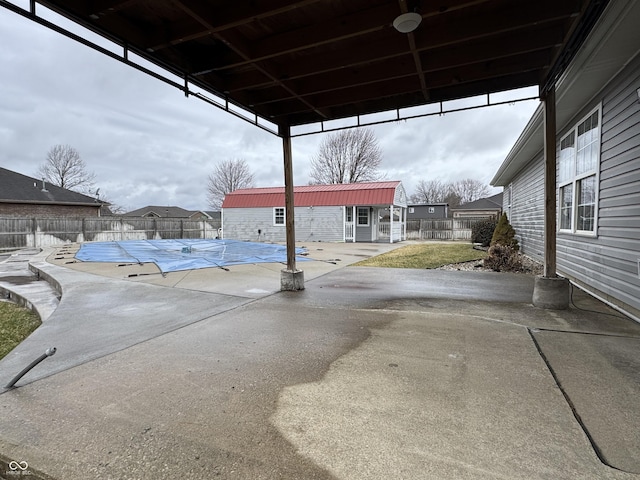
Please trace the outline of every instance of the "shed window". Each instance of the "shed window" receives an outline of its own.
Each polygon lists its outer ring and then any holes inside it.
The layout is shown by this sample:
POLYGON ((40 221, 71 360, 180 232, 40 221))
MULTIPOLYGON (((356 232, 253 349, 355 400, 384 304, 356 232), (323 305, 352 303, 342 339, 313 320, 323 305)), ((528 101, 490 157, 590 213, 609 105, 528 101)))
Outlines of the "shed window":
POLYGON ((435 212, 435 207, 429 207, 428 209, 428 213, 430 214, 434 214, 435 212))
POLYGON ((368 226, 369 224, 369 208, 367 207, 358 207, 357 212, 357 225, 360 226, 368 226))
POLYGON ((566 135, 561 139, 559 157, 559 208, 560 212, 559 225, 560 231, 576 233, 596 234, 596 226, 598 177, 598 170, 600 154, 600 109, 598 108, 580 122, 566 135))
POLYGON ((278 207, 274 208, 274 225, 285 225, 285 208, 281 207, 278 207))

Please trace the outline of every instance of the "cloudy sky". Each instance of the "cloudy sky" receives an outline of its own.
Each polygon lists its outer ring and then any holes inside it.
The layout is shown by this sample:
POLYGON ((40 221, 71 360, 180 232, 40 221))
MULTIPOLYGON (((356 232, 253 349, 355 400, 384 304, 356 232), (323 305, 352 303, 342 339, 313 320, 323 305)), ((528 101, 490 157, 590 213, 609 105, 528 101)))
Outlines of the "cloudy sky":
MULTIPOLYGON (((0 7, 0 166, 34 177, 49 149, 56 144, 68 144, 78 150, 88 169, 96 174, 96 185, 109 201, 128 210, 150 205, 174 205, 189 209, 206 209, 206 183, 213 166, 220 161, 241 158, 248 162, 256 178, 256 186, 283 186, 282 140, 277 137, 193 97, 186 98, 181 91, 5 9, 0 7)), ((537 100, 427 117, 372 127, 384 154, 382 169, 388 180, 401 180, 410 196, 419 180, 440 180, 444 182, 473 178, 488 184, 538 105, 537 100)), ((294 179, 297 186, 309 182, 309 162, 327 133, 293 138, 294 179)), ((535 89, 516 94, 522 98, 535 95, 535 89)), ((55 18, 38 5, 39 15, 55 18)))

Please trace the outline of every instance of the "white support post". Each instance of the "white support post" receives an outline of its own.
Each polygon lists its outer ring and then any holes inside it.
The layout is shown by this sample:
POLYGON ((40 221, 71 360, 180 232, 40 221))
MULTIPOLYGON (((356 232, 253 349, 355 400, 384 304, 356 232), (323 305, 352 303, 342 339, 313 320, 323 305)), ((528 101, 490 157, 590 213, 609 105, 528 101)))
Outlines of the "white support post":
POLYGON ((389 231, 390 237, 390 243, 393 243, 393 221, 394 209, 393 205, 390 205, 389 209, 390 213, 390 223, 389 221, 390 229, 390 233, 389 231))
POLYGON ((356 234, 357 228, 356 230, 357 225, 356 210, 356 205, 352 206, 352 216, 353 232, 353 236, 352 243, 355 243, 356 241, 356 234))

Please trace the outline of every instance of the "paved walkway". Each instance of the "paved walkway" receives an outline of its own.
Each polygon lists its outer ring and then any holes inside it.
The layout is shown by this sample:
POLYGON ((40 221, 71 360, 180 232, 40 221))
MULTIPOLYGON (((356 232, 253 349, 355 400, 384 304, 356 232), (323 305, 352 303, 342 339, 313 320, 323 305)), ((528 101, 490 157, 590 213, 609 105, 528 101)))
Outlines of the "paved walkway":
POLYGON ((50 257, 32 259, 31 266, 56 279, 63 293, 60 304, 40 328, 0 363, 1 384, 50 345, 59 350, 24 377, 17 388, 0 394, 0 451, 5 462, 28 462, 29 470, 45 472, 55 479, 237 478, 242 479, 494 478, 549 479, 640 479, 640 326, 576 290, 572 309, 560 312, 540 310, 530 306, 533 280, 530 276, 492 273, 380 269, 342 266, 396 246, 312 244, 309 255, 319 261, 304 263, 306 288, 303 292, 278 292, 280 265, 158 275, 153 267, 74 264, 71 249, 50 257))

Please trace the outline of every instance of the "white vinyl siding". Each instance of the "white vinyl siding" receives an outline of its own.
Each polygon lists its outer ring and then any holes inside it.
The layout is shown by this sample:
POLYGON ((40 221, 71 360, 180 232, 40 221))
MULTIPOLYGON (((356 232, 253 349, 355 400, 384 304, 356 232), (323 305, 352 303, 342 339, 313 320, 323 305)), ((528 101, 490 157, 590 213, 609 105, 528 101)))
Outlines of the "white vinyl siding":
MULTIPOLYGON (((603 91, 601 107, 601 119, 600 148, 596 179, 596 208, 594 220, 597 236, 566 234, 560 230, 557 239, 557 252, 558 272, 588 289, 592 289, 598 295, 620 305, 626 310, 640 314, 640 268, 638 264, 640 257, 640 116, 638 110, 637 86, 640 82, 640 56, 603 91)), ((574 198, 580 203, 578 192, 574 192, 574 198)), ((594 110, 586 111, 588 117, 594 110)))
MULTIPOLYGON (((270 207, 262 208, 224 208, 224 238, 245 241, 255 241, 286 242, 286 229, 281 225, 274 225, 274 208, 270 207)), ((297 241, 315 241, 338 242, 343 241, 343 208, 334 206, 324 206, 320 207, 295 207, 295 233, 297 241)))
MULTIPOLYGON (((602 85, 593 102, 587 105, 576 105, 566 101, 560 106, 566 113, 570 110, 574 118, 565 125, 557 125, 561 130, 558 143, 557 194, 557 217, 559 231, 556 239, 558 273, 640 319, 640 108, 637 91, 640 80, 640 56, 636 56, 618 75, 602 85), (577 127, 597 112, 599 116, 600 131, 579 141, 577 137, 588 129, 577 127), (593 232, 588 235, 578 233, 593 232)), ((540 140, 540 152, 530 157, 529 162, 509 179, 512 183, 511 220, 523 253, 542 261, 544 253, 544 171, 543 144, 540 140)))
POLYGON ((514 229, 521 248, 521 252, 539 261, 543 261, 544 253, 544 161, 541 157, 530 163, 513 179, 509 189, 510 195, 504 196, 503 201, 505 202, 503 208, 509 208, 509 220, 514 229))

